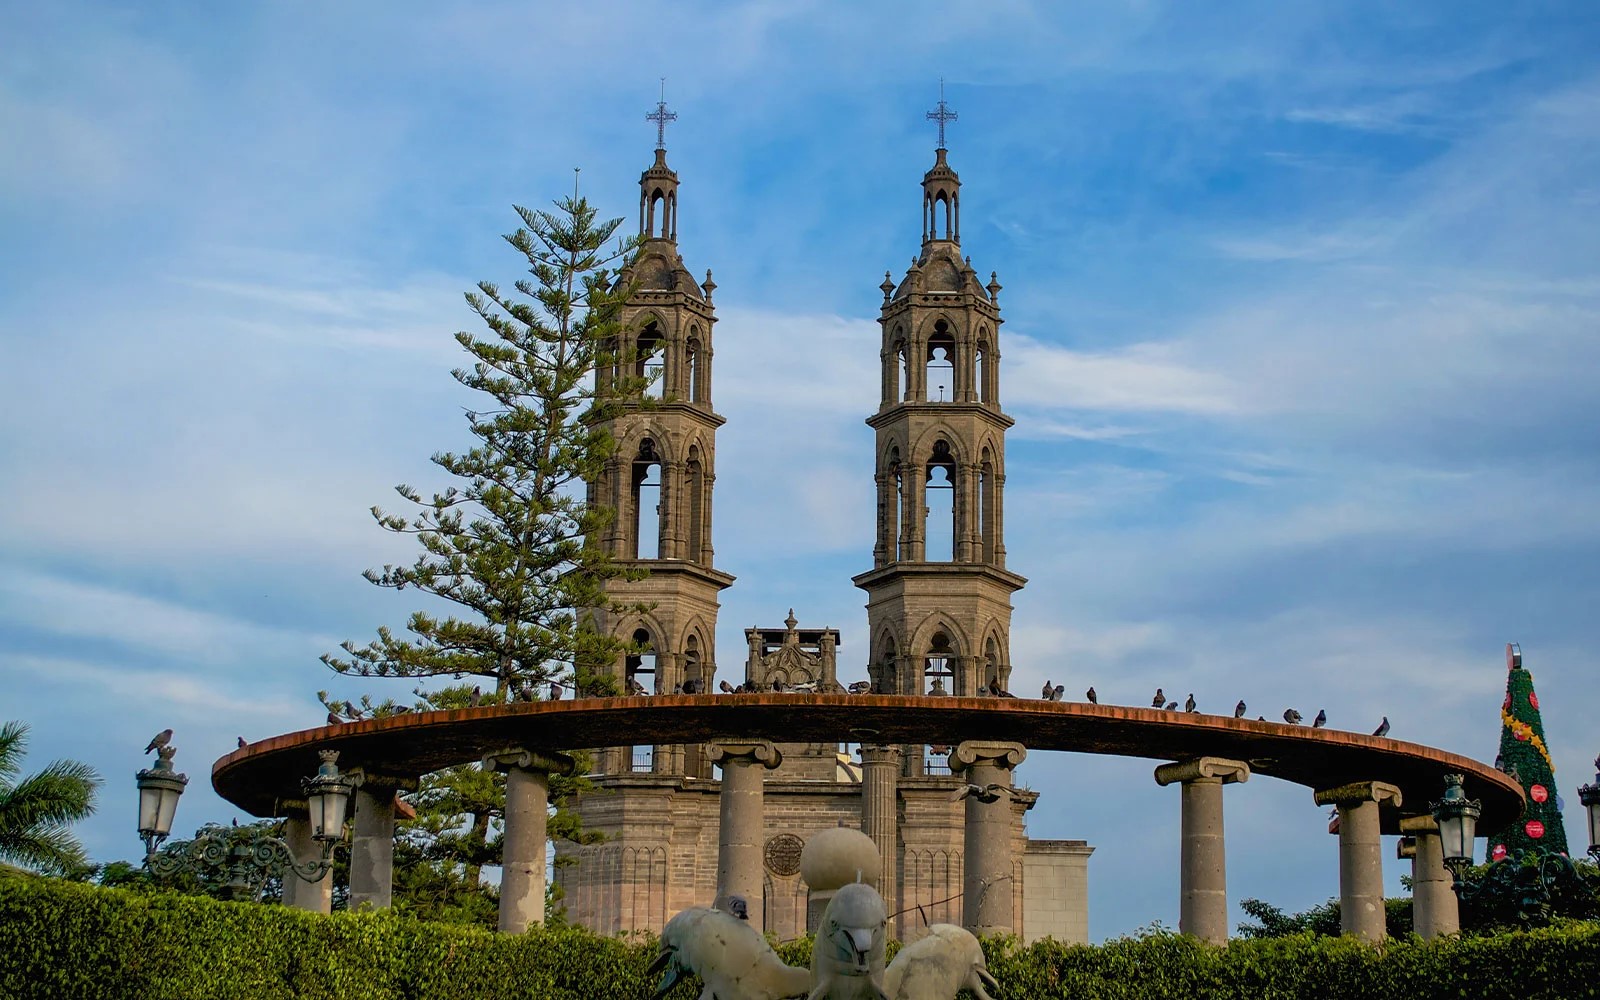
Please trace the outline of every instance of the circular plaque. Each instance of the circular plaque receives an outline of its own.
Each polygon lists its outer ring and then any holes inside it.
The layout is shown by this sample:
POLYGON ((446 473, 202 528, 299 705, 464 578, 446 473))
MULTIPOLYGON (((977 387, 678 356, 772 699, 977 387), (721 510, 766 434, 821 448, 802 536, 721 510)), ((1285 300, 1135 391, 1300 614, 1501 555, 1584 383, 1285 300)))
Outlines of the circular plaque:
POLYGON ((783 833, 771 837, 766 843, 764 849, 764 864, 771 873, 781 876, 793 876, 799 872, 801 854, 804 844, 801 838, 793 834, 783 833))

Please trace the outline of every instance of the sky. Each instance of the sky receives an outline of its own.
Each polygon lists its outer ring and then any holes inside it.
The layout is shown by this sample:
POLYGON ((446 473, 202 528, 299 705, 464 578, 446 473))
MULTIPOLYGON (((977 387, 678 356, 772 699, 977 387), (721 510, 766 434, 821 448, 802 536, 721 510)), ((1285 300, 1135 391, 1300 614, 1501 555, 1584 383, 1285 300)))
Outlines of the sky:
MULTIPOLYGON (((864 597, 848 580, 871 566, 879 283, 919 251, 920 176, 932 163, 940 79, 953 110, 948 156, 963 180, 963 252, 1002 281, 1001 401, 1017 422, 1007 437, 1007 565, 1029 579, 1014 601, 1012 689, 1096 687, 1103 702, 1145 705, 1156 685, 1219 712, 1246 698, 1252 715, 1327 709, 1331 727, 1367 732, 1386 714, 1397 737, 1491 760, 1498 742, 1504 642, 1520 641, 1537 686, 1574 849, 1585 847, 1576 789, 1600 745, 1600 614, 1600 392, 1600 14, 1591 3, 1082 3, 426 5, 100 5, 65 0, 0 7, 0 477, 13 498, 0 524, 0 716, 32 725, 31 770, 58 756, 87 760, 107 778, 97 814, 77 828, 95 860, 136 857, 134 773, 149 735, 170 725, 190 782, 178 830, 239 815, 206 787, 210 764, 235 744, 321 723, 317 692, 406 696, 409 684, 335 678, 317 656, 404 620, 415 604, 359 575, 414 551, 370 520, 398 484, 445 486, 429 455, 467 446, 454 331, 475 328, 461 295, 477 281, 515 278, 513 205, 546 206, 580 183, 604 214, 631 219, 656 135, 646 120, 666 79, 669 160, 681 178, 679 245, 691 272, 716 272, 717 565, 739 579, 724 595, 717 646, 720 676, 740 679, 744 627, 778 625, 792 606, 803 627, 838 627, 842 679, 865 677, 864 597)), ((1151 761, 1036 752, 1017 779, 1046 793, 1028 818, 1030 836, 1089 840, 1092 938, 1178 923, 1178 792, 1155 786, 1151 761)), ((1261 777, 1227 791, 1230 895, 1301 910, 1337 894, 1337 847, 1307 789, 1261 777)), ((1391 893, 1408 865, 1387 863, 1391 893)))

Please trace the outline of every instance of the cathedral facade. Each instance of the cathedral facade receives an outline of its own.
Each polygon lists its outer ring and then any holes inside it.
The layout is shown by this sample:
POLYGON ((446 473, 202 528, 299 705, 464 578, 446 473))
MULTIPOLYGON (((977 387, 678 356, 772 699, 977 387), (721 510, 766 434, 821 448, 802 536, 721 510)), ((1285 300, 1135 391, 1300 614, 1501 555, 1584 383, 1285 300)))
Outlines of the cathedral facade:
MULTIPOLYGON (((960 180, 948 162, 942 138, 922 183, 923 227, 920 253, 898 284, 887 274, 882 285, 881 401, 866 421, 875 431, 876 530, 871 569, 852 580, 867 596, 865 687, 885 694, 1009 696, 1011 597, 1026 581, 1006 567, 1003 527, 1005 432, 1014 423, 1000 408, 999 282, 993 273, 985 284, 960 252, 960 180)), ((612 422, 618 449, 589 494, 618 513, 602 543, 616 560, 649 573, 608 585, 618 608, 600 615, 599 626, 633 644, 614 666, 620 690, 643 694, 729 690, 840 692, 837 630, 801 627, 792 610, 783 626, 746 628, 747 656, 741 679, 719 678, 715 661, 718 596, 735 578, 714 567, 712 502, 716 431, 725 420, 713 410, 713 280, 696 281, 678 252, 678 184, 659 134, 654 163, 640 176, 639 252, 621 279, 634 289, 624 310, 625 341, 616 347, 651 387, 612 422)), ((605 749, 596 753, 595 791, 575 803, 587 829, 606 835, 601 844, 558 846, 557 880, 570 921, 601 932, 659 931, 674 913, 716 897, 720 784, 701 746, 661 746, 605 749)), ((894 843, 879 844, 886 865, 880 885, 894 919, 891 933, 910 941, 930 922, 961 923, 964 805, 953 796, 966 780, 949 772, 949 747, 910 745, 869 751, 899 769, 894 843)), ((784 940, 807 933, 808 902, 797 862, 806 838, 825 829, 862 826, 862 759, 852 745, 779 743, 784 761, 764 779, 764 898, 754 919, 784 940)), ((1012 927, 1025 939, 1087 940, 1087 843, 1027 838, 1024 818, 1039 794, 1022 789, 1013 805, 1012 927)))

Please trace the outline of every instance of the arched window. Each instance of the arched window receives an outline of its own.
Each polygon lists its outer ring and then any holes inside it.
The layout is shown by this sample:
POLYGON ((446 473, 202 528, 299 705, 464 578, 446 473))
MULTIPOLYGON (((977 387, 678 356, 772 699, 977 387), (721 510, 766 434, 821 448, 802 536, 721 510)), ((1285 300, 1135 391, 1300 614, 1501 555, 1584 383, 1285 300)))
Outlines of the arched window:
POLYGON ((945 321, 941 320, 935 324, 934 332, 928 339, 924 388, 924 398, 931 402, 951 401, 955 398, 954 383, 956 348, 954 339, 945 321))
POLYGON ((885 635, 880 641, 878 655, 870 670, 874 693, 887 694, 897 693, 898 646, 893 636, 885 635))
POLYGON ((634 515, 631 536, 631 556, 637 559, 659 559, 661 531, 661 459, 651 438, 646 438, 641 441, 637 455, 632 464, 632 487, 631 498, 634 515))
POLYGON ((664 340, 658 325, 652 320, 641 332, 638 339, 634 373, 636 378, 645 380, 640 391, 645 398, 660 399, 664 397, 664 340))
POLYGON ((993 403, 992 392, 990 385, 990 374, 989 348, 987 339, 979 340, 976 350, 976 398, 981 403, 993 403))
POLYGON ((909 371, 906 366, 907 348, 901 332, 896 330, 897 335, 891 350, 893 355, 888 361, 884 387, 884 402, 892 405, 903 400, 908 389, 909 371))
POLYGON ((900 454, 897 447, 892 447, 885 461, 883 490, 885 494, 882 498, 883 503, 882 548, 888 560, 893 561, 900 559, 900 534, 904 520, 904 500, 900 454))
POLYGON ((931 695, 946 695, 955 693, 954 665, 956 653, 952 647, 950 637, 943 631, 937 631, 931 638, 928 652, 924 658, 925 692, 931 695))
POLYGON ((991 636, 986 640, 983 667, 983 675, 980 679, 979 690, 987 690, 1003 686, 1000 680, 1000 662, 998 644, 995 638, 991 636))
POLYGON ((995 479, 992 455, 986 447, 981 458, 976 503, 976 521, 980 545, 980 561, 991 562, 995 560, 995 479))
POLYGON ((698 446, 690 446, 685 467, 686 486, 687 546, 686 558, 692 562, 702 562, 705 543, 705 476, 698 446))
POLYGON ((925 508, 927 515, 924 532, 925 548, 924 560, 930 562, 948 562, 954 559, 956 528, 954 515, 955 505, 956 465, 948 443, 942 439, 935 443, 933 453, 926 467, 925 492, 925 508))
MULTIPOLYGON (((649 200, 648 220, 646 230, 647 237, 652 237, 656 235, 656 223, 658 206, 663 206, 665 200, 663 192, 658 188, 651 193, 649 200)), ((666 215, 663 211, 661 235, 667 236, 666 215)))
POLYGON ((684 673, 684 682, 686 689, 691 686, 689 682, 694 682, 692 687, 700 693, 707 693, 707 679, 703 674, 703 666, 701 662, 701 650, 698 636, 691 634, 685 640, 683 663, 684 673))
POLYGON ((691 336, 686 345, 685 367, 688 378, 687 391, 687 400, 694 402, 704 402, 703 393, 703 380, 701 366, 703 360, 700 342, 697 338, 691 336))
MULTIPOLYGON (((657 653, 651 633, 642 627, 635 630, 631 638, 631 648, 625 655, 623 694, 633 696, 657 692, 657 653)), ((636 745, 632 747, 630 767, 632 771, 652 771, 654 767, 654 747, 650 745, 636 745)))

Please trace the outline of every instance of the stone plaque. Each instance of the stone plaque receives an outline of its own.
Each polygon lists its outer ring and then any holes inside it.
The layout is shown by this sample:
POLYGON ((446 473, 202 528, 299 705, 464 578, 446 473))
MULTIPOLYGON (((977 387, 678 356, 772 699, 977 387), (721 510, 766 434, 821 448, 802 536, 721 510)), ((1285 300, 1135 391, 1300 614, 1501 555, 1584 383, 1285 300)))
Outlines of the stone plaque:
POLYGON ((782 833, 772 837, 765 843, 764 854, 765 867, 773 874, 780 876, 793 876, 799 872, 801 854, 804 843, 800 837, 789 833, 782 833))

